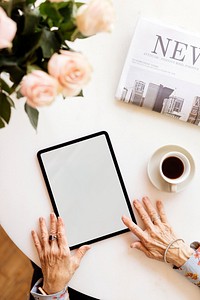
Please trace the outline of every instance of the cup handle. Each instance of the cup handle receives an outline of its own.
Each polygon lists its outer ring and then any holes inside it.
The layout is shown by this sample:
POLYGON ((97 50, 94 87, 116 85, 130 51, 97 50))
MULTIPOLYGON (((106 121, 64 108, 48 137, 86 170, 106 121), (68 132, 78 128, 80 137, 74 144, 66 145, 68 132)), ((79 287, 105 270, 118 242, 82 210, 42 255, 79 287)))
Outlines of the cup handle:
POLYGON ((177 192, 177 184, 170 184, 170 192, 175 192, 173 193, 177 192))

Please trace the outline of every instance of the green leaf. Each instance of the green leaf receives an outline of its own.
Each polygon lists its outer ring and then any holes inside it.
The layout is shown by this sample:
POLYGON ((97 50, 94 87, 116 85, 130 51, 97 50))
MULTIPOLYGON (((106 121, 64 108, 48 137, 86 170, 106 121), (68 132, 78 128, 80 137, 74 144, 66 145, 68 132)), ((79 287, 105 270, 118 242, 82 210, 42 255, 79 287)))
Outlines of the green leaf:
POLYGON ((37 109, 32 107, 26 103, 25 104, 24 108, 25 110, 25 111, 27 114, 29 118, 30 122, 34 129, 37 129, 38 121, 39 113, 37 109))
POLYGON ((61 2, 57 3, 59 4, 59 11, 63 18, 63 23, 66 23, 70 21, 73 17, 74 13, 77 9, 73 1, 69 1, 67 5, 64 5, 64 3, 66 4, 65 2, 61 2))
MULTIPOLYGON (((25 70, 22 69, 20 65, 18 65, 17 58, 13 58, 16 60, 14 61, 11 59, 3 60, 0 54, 0 72, 3 71, 9 73, 10 77, 10 80, 16 84, 20 84, 19 83, 24 75, 26 74, 25 70)), ((11 88, 11 93, 12 91, 12 86, 11 88)))
POLYGON ((43 20, 47 20, 47 24, 48 23, 50 28, 54 26, 56 27, 59 26, 63 19, 56 5, 56 2, 55 4, 50 2, 45 2, 41 4, 39 8, 41 16, 45 19, 43 20))
POLYGON ((16 92, 16 95, 17 99, 22 99, 20 98, 25 97, 21 94, 20 90, 16 92))
POLYGON ((63 22, 60 26, 58 34, 59 34, 63 44, 65 41, 66 40, 70 41, 74 41, 76 37, 74 39, 74 35, 76 36, 78 32, 76 25, 70 20, 69 22, 64 23, 63 22))
POLYGON ((81 90, 79 94, 78 93, 77 97, 84 97, 83 92, 83 90, 81 90))
POLYGON ((26 35, 19 35, 18 38, 13 41, 13 52, 15 53, 16 59, 14 56, 14 59, 18 61, 21 65, 24 61, 25 62, 30 59, 33 54, 34 54, 36 49, 39 47, 42 33, 42 30, 26 35), (23 44, 23 48, 22 46, 23 44))
POLYGON ((29 4, 33 4, 37 1, 35 0, 26 0, 26 3, 29 4))
POLYGON ((4 93, 0 93, 0 117, 7 123, 9 123, 11 112, 11 108, 10 103, 7 99, 7 97, 4 93))
POLYGON ((16 66, 18 65, 12 67, 8 67, 7 69, 10 74, 10 77, 11 81, 15 83, 17 85, 18 85, 25 74, 26 74, 25 71, 20 68, 20 66, 16 66))
POLYGON ((26 12, 25 15, 24 22, 24 26, 22 34, 23 34, 27 35, 35 32, 38 25, 41 17, 37 14, 32 12, 31 10, 30 12, 26 12))
POLYGON ((9 102, 10 106, 11 107, 15 108, 15 106, 14 101, 10 98, 12 97, 7 96, 7 101, 9 102))
POLYGON ((44 28, 42 32, 42 34, 40 42, 41 50, 42 48, 43 57, 48 59, 54 54, 52 53, 58 52, 61 46, 61 43, 56 38, 55 33, 44 28))
POLYGON ((5 91, 9 94, 10 94, 11 90, 7 83, 1 78, 0 79, 0 89, 5 91))
POLYGON ((11 87, 11 89, 10 94, 15 93, 19 88, 18 83, 14 83, 11 87))
POLYGON ((86 3, 80 2, 75 2, 75 4, 77 7, 78 8, 86 3))
POLYGON ((68 40, 73 41, 75 41, 77 39, 84 39, 89 37, 87 37, 82 35, 77 28, 72 32, 71 32, 69 37, 68 40))
MULTIPOLYGON (((46 1, 41 4, 39 8, 41 16, 43 17, 44 21, 44 22, 48 24, 50 28, 53 27, 57 27, 59 30, 61 26, 62 25, 72 21, 74 13, 77 8, 74 2, 75 1, 72 1, 50 2, 46 1)), ((73 24, 74 26, 74 22, 73 20, 73 24)))
POLYGON ((0 128, 4 128, 5 126, 5 124, 1 118, 0 119, 0 128))

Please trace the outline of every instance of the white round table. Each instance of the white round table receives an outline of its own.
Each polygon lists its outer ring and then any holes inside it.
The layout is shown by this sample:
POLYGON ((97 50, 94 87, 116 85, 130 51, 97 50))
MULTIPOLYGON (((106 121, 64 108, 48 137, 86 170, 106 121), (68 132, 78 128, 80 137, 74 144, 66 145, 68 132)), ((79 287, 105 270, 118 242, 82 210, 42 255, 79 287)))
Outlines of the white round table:
MULTIPOLYGON (((199 12, 200 5, 198 0, 167 0, 115 0, 116 20, 114 31, 110 34, 101 34, 76 43, 75 48, 84 52, 88 57, 94 69, 91 82, 84 90, 84 98, 59 99, 50 107, 41 109, 39 125, 36 133, 33 129, 23 110, 23 100, 19 101, 12 115, 12 119, 8 127, 0 131, 0 164, 1 168, 0 177, 1 204, 0 215, 1 224, 15 244, 33 261, 39 264, 37 256, 31 237, 31 229, 38 228, 38 220, 40 216, 48 217, 52 208, 39 167, 36 156, 38 150, 52 145, 103 130, 109 133, 130 199, 137 198, 147 195, 154 201, 159 198, 163 199, 169 220, 180 236, 188 243, 199 238, 199 213, 200 209, 199 190, 200 166, 200 128, 168 117, 117 101, 114 96, 137 19, 141 15, 151 17, 195 31, 200 31, 199 12), (192 154, 196 167, 194 178, 184 190, 176 194, 159 191, 151 183, 147 175, 147 162, 156 149, 169 144, 174 144, 185 148, 192 154)), ((174 299, 178 300, 199 299, 199 289, 190 283, 164 263, 150 260, 137 250, 131 250, 129 244, 134 238, 129 232, 94 244, 83 260, 81 265, 70 282, 71 287, 94 297, 105 300, 135 299, 140 300, 146 299, 163 300, 174 299)))

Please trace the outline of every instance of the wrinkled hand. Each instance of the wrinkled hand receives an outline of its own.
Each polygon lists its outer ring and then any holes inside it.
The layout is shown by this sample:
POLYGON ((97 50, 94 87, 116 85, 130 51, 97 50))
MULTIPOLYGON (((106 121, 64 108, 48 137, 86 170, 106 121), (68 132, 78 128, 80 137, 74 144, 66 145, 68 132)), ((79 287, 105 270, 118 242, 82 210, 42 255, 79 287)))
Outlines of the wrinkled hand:
MULTIPOLYGON (((156 203, 157 211, 153 206, 151 202, 148 197, 143 197, 142 202, 136 200, 132 201, 135 208, 143 222, 146 228, 143 230, 130 219, 125 216, 122 217, 122 220, 127 227, 138 237, 140 241, 133 242, 131 245, 132 248, 138 249, 145 253, 147 257, 161 261, 163 261, 164 253, 169 243, 177 239, 178 238, 171 226, 169 225, 164 209, 162 201, 157 201, 156 203)), ((191 248, 182 241, 178 241, 167 251, 167 262, 171 263, 178 267, 182 266, 191 255, 192 255, 193 251, 191 248)))
POLYGON ((32 235, 35 246, 37 250, 40 261, 43 274, 43 287, 44 291, 48 294, 52 294, 60 291, 65 288, 68 283, 72 277, 75 271, 79 266, 82 258, 90 247, 86 245, 81 247, 72 255, 68 246, 63 221, 60 217, 56 218, 55 214, 51 213, 50 216, 50 234, 57 235, 57 239, 49 242, 49 235, 44 217, 39 219, 40 235, 39 235, 34 231, 32 231, 32 235))

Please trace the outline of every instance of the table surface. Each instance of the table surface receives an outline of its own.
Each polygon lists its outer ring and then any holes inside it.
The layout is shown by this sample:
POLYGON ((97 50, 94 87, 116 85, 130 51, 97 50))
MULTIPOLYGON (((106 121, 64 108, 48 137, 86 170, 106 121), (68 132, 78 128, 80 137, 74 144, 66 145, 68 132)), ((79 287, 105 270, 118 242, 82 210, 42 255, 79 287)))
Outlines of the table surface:
MULTIPOLYGON (((84 98, 59 99, 50 107, 41 109, 39 125, 37 132, 33 130, 23 110, 23 100, 18 101, 16 109, 13 113, 11 123, 7 128, 0 131, 1 148, 0 153, 0 164, 1 168, 0 179, 1 200, 0 220, 1 224, 15 244, 32 260, 39 263, 30 234, 32 228, 38 228, 38 217, 43 216, 47 218, 52 208, 36 158, 36 152, 45 147, 99 131, 105 130, 109 133, 130 199, 136 198, 140 199, 144 195, 149 195, 153 202, 157 199, 163 199, 170 222, 180 236, 188 243, 199 238, 199 219, 200 203, 199 199, 200 155, 200 128, 168 117, 117 101, 114 96, 127 52, 138 17, 142 15, 160 20, 189 29, 200 33, 199 11, 200 5, 198 0, 167 0, 115 0, 114 4, 116 11, 116 23, 112 34, 101 34, 75 43, 75 49, 83 51, 88 57, 93 67, 93 76, 91 81, 84 91, 84 98), (147 162, 156 149, 169 144, 174 144, 186 148, 194 158, 196 169, 192 182, 182 191, 176 194, 159 191, 151 183, 147 175, 147 162)), ((199 289, 190 283, 164 263, 150 260, 137 250, 131 250, 129 244, 134 238, 129 232, 94 244, 85 257, 80 267, 71 281, 70 286, 82 292, 97 298, 110 300, 133 299, 142 300, 146 298, 166 300, 172 298, 178 300, 191 299, 195 300, 199 299, 199 289)))

